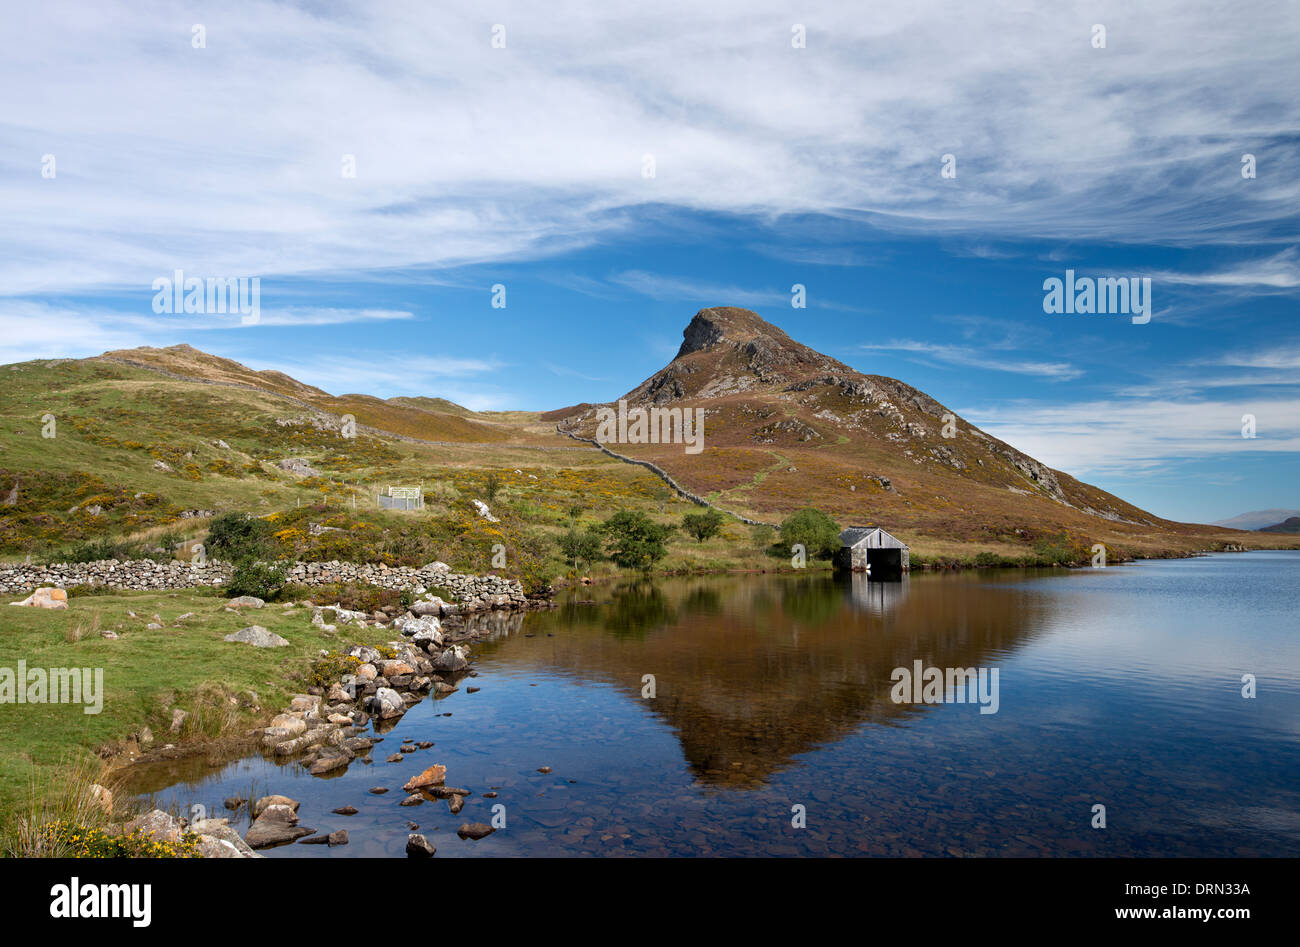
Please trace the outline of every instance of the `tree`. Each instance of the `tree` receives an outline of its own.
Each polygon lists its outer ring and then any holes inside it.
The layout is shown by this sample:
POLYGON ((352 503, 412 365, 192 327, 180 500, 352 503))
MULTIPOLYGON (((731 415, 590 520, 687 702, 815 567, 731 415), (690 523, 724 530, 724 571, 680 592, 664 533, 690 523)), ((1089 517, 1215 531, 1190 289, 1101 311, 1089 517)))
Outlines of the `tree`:
POLYGON ((839 547, 840 526, 827 514, 814 508, 805 508, 791 514, 781 523, 780 530, 782 544, 788 548, 801 543, 810 557, 830 558, 839 547))
POLYGON ((710 509, 702 513, 688 513, 683 516, 682 528, 700 543, 707 539, 711 538, 719 533, 725 521, 723 515, 716 510, 710 509))
POLYGON ((755 524, 750 527, 751 540, 757 552, 768 552, 775 541, 776 530, 767 524, 755 524))
POLYGON ((565 558, 573 560, 575 570, 579 569, 579 562, 593 563, 602 557, 602 538, 599 533, 590 530, 582 531, 572 528, 559 538, 558 543, 561 552, 565 558))
POLYGON ((610 517, 599 527, 607 539, 607 554, 620 567, 648 570, 667 554, 666 541, 674 530, 673 526, 654 523, 645 513, 622 511, 610 517))

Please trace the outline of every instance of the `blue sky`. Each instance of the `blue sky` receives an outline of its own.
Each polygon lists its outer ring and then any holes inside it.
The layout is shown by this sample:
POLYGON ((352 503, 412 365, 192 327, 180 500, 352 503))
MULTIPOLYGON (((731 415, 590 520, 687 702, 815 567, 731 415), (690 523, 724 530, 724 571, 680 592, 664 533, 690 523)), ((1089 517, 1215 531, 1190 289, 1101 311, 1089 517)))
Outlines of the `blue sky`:
POLYGON ((0 361, 96 354, 110 348, 183 342, 339 392, 441 395, 476 408, 547 408, 620 396, 669 360, 692 313, 711 304, 751 307, 798 339, 863 371, 904 379, 1025 452, 1166 517, 1205 521, 1264 507, 1296 508, 1300 438, 1300 174, 1300 13, 1294 4, 1262 2, 1240 12, 1209 3, 1065 3, 1027 17, 1019 4, 906 3, 856 15, 829 4, 604 4, 598 19, 578 5, 503 4, 489 15, 394 2, 365 6, 233 2, 213 10, 108 2, 17 10, 0 49, 0 361), (261 323, 245 327, 233 316, 154 313, 152 281, 178 269, 188 276, 261 279, 261 323), (1044 279, 1078 275, 1151 279, 1152 317, 1043 313, 1044 279), (807 309, 791 308, 793 284, 807 287, 807 309), (506 286, 506 309, 491 307, 493 284, 506 286), (1242 438, 1242 415, 1255 415, 1257 437, 1242 438), (493 25, 504 25, 505 48, 492 47, 493 25), (1254 155, 1255 178, 1242 177, 1244 154, 1254 155), (943 177, 944 154, 955 157, 956 177, 943 177), (1106 26, 1106 47, 1094 46, 1095 23, 1106 26))

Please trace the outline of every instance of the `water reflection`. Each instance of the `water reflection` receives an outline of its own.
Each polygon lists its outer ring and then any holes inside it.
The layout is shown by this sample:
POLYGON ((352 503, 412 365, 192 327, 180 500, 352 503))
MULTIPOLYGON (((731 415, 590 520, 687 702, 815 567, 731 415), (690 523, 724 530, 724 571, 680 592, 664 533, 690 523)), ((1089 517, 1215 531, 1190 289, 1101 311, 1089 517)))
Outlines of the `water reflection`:
POLYGON ((1300 607, 1300 554, 1222 556, 1099 570, 920 575, 892 583, 817 575, 712 577, 628 582, 577 590, 546 612, 471 617, 491 637, 475 646, 476 686, 413 706, 370 755, 327 781, 258 754, 136 768, 131 786, 185 812, 195 802, 219 813, 225 796, 281 792, 301 800, 303 821, 323 832, 347 828, 353 841, 344 847, 287 845, 269 857, 403 856, 409 820, 418 822, 442 858, 508 855, 1300 855, 1300 647, 1293 620, 1300 607), (999 713, 982 716, 974 705, 908 706, 891 701, 891 672, 919 660, 931 667, 1001 668, 999 713), (400 808, 403 783, 435 761, 472 794, 454 818, 443 803, 400 808), (476 843, 456 837, 461 821, 489 821, 498 803, 509 811, 510 827, 476 843), (1090 827, 1092 806, 1102 801, 1114 816, 1104 833, 1090 827), (402 739, 432 742, 432 747, 386 762, 402 739), (1260 676, 1259 698, 1243 700, 1239 680, 1247 671, 1260 676), (807 805, 807 829, 790 826, 793 803, 807 805), (642 698, 644 676, 654 675, 658 696, 642 698), (349 818, 332 812, 345 804, 360 810, 349 818))
POLYGON ((977 667, 994 663, 1030 637, 1036 611, 1015 588, 990 589, 965 579, 930 582, 932 594, 911 597, 908 580, 883 582, 856 575, 836 579, 813 575, 774 583, 710 579, 619 584, 598 594, 595 608, 569 600, 554 612, 537 616, 531 628, 539 635, 563 630, 561 644, 538 647, 516 639, 491 643, 483 653, 508 664, 612 685, 632 699, 640 700, 644 675, 654 674, 658 696, 644 705, 670 725, 695 776, 703 784, 757 787, 812 748, 836 741, 865 722, 889 724, 920 709, 891 701, 892 669, 921 660, 936 667, 977 667))
POLYGON ((865 574, 859 572, 847 573, 846 578, 840 580, 848 595, 851 605, 877 615, 882 616, 895 609, 905 601, 910 591, 910 575, 904 573, 899 577, 888 580, 872 580, 865 574))

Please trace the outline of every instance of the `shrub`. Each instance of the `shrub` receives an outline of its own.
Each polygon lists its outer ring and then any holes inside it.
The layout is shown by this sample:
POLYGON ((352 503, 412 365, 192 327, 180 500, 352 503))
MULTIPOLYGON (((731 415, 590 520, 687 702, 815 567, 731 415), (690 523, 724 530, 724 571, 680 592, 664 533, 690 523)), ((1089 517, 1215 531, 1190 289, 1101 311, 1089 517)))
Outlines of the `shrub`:
POLYGON ((796 544, 802 544, 809 556, 826 559, 831 557, 839 547, 840 526, 827 514, 814 508, 805 508, 790 515, 781 523, 780 530, 782 544, 788 548, 796 544))
POLYGON ((128 550, 122 543, 106 538, 79 543, 70 549, 58 554, 55 558, 59 561, 71 563, 83 563, 111 559, 123 559, 128 558, 128 550))
POLYGON ((102 830, 60 821, 45 825, 41 841, 45 850, 59 853, 64 857, 109 858, 199 858, 199 835, 186 831, 179 842, 170 842, 159 839, 151 833, 139 831, 113 836, 102 830))
POLYGON ((750 533, 751 541, 756 552, 769 552, 775 541, 776 530, 772 527, 764 524, 750 525, 750 533))
POLYGON ((609 557, 620 567, 648 570, 667 554, 666 541, 674 530, 673 526, 653 523, 645 513, 624 511, 615 514, 604 522, 600 528, 607 538, 609 557))
POLYGON ((513 532, 507 547, 507 573, 518 579, 526 594, 535 594, 547 591, 554 574, 554 567, 550 558, 551 545, 547 539, 533 532, 520 530, 513 532))
POLYGON ((287 566, 282 563, 270 563, 245 557, 236 564, 231 578, 226 587, 227 594, 231 596, 247 595, 269 600, 274 599, 285 586, 287 577, 287 566))
POLYGON ((707 539, 711 538, 719 533, 725 521, 723 515, 716 510, 710 509, 702 513, 688 513, 683 516, 682 528, 700 543, 707 539))
POLYGON ((233 561, 267 555, 271 546, 269 524, 264 520, 252 517, 245 513, 232 512, 219 515, 210 522, 205 551, 213 557, 233 561))

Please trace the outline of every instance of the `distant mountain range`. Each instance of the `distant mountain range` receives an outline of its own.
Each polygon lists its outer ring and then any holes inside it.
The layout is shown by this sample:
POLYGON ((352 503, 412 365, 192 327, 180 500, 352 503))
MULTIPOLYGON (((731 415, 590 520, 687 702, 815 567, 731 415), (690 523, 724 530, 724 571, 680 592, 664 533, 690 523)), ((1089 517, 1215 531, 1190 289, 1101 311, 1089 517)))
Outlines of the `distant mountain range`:
POLYGON ((1258 532, 1300 534, 1300 516, 1293 516, 1280 523, 1261 528, 1258 532))
POLYGON ((1271 528, 1277 526, 1283 526, 1287 520, 1300 516, 1300 509, 1268 509, 1243 513, 1224 520, 1216 521, 1213 525, 1234 529, 1264 531, 1288 531, 1271 528))

